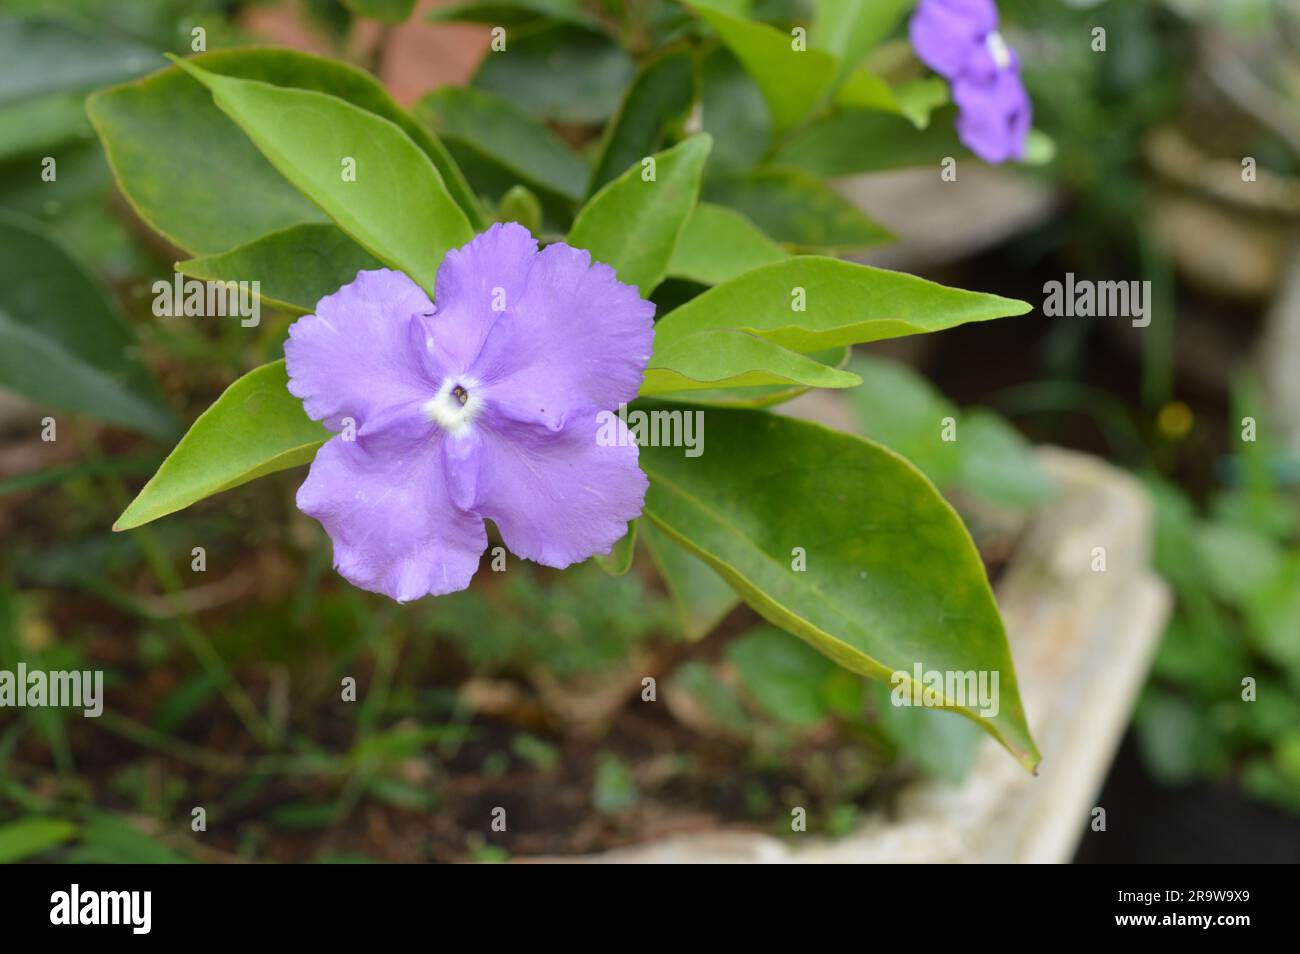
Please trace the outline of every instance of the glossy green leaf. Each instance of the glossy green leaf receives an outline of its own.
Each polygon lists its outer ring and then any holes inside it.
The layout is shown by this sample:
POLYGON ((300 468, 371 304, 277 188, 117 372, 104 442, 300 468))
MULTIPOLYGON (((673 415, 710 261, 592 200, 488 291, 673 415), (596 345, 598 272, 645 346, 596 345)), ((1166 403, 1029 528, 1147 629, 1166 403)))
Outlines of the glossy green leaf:
MULTIPOLYGON (((277 230, 304 223, 326 221, 322 212, 278 173, 234 123, 221 112, 205 87, 174 66, 141 80, 96 93, 87 102, 87 110, 100 137, 121 190, 141 218, 172 243, 198 256, 223 252, 277 230)), ((434 163, 457 202, 480 228, 485 222, 476 199, 443 145, 422 125, 398 107, 374 78, 345 64, 288 50, 255 49, 212 52, 187 61, 215 73, 287 87, 329 93, 396 124, 434 163)))
POLYGON ((474 86, 491 91, 514 102, 537 117, 568 123, 596 123, 607 119, 617 108, 622 92, 634 74, 634 62, 615 42, 600 33, 561 23, 508 35, 505 51, 487 53, 472 81, 474 86))
MULTIPOLYGON (((655 396, 656 401, 684 402, 696 405, 749 409, 770 408, 794 399, 812 389, 812 385, 782 383, 784 384, 757 385, 741 388, 727 387, 694 389, 681 392, 667 392, 655 396)), ((819 364, 841 371, 848 369, 851 347, 837 347, 810 352, 808 356, 819 364)))
POLYGON ((773 239, 804 250, 834 252, 851 251, 892 240, 889 231, 871 220, 854 204, 833 190, 823 181, 800 170, 791 168, 759 168, 737 176, 711 179, 705 188, 705 198, 710 202, 727 206, 742 213, 773 239))
POLYGON ((204 280, 237 281, 259 281, 261 298, 292 310, 305 313, 313 311, 320 299, 354 280, 359 271, 382 268, 383 264, 335 226, 328 224, 306 224, 274 232, 225 253, 177 262, 176 269, 188 276, 204 280))
POLYGON ((447 140, 453 138, 469 144, 515 174, 519 182, 537 186, 576 201, 583 197, 588 173, 587 165, 545 126, 510 100, 488 91, 469 87, 445 86, 428 94, 413 107, 416 115, 447 140))
POLYGON ((566 241, 570 244, 590 251, 594 259, 614 267, 621 282, 636 286, 646 296, 663 280, 677 240, 696 203, 704 164, 711 146, 711 137, 701 133, 653 157, 653 179, 649 178, 651 167, 640 161, 596 194, 579 213, 566 241))
POLYGON ((79 830, 74 823, 61 819, 51 818, 29 817, 0 826, 0 864, 10 864, 33 858, 61 845, 72 839, 79 830))
POLYGON ((700 202, 692 213, 675 246, 668 265, 668 275, 710 285, 727 281, 755 268, 785 260, 790 255, 741 214, 726 207, 700 202))
POLYGON ((708 290, 663 317, 656 326, 656 347, 666 347, 673 338, 712 329, 744 330, 801 353, 827 348, 943 330, 962 324, 1028 313, 1030 306, 1024 302, 947 287, 905 274, 823 257, 803 256, 763 267, 708 290))
POLYGON ((128 530, 182 509, 202 499, 271 473, 311 462, 321 444, 331 435, 322 425, 307 418, 300 400, 290 393, 283 359, 257 368, 235 381, 197 420, 115 524, 114 530, 128 530))
POLYGON ((400 24, 409 18, 415 6, 415 0, 342 0, 345 6, 359 16, 380 21, 387 24, 400 24))
POLYGON ((695 641, 707 636, 741 602, 735 590, 704 562, 656 528, 650 520, 640 520, 638 539, 644 543, 672 600, 683 634, 689 640, 695 641))
POLYGON ((432 296, 438 266, 448 250, 465 245, 474 235, 468 219, 447 191, 439 173, 426 154, 395 124, 338 98, 314 91, 286 88, 209 72, 189 62, 177 62, 210 89, 218 106, 239 125, 275 168, 330 216, 335 223, 372 254, 411 277, 432 296))
POLYGON ((814 45, 829 52, 841 62, 841 74, 849 73, 878 44, 889 36, 915 4, 917 0, 817 0, 811 38, 814 45))
POLYGON ((838 71, 838 63, 834 57, 818 49, 795 50, 791 33, 696 3, 695 8, 702 19, 710 24, 752 77, 768 105, 774 125, 778 131, 789 128, 807 116, 829 89, 838 71))
POLYGON ((1039 758, 1026 724, 1004 628, 978 553, 958 516, 923 475, 897 454, 873 443, 808 423, 761 412, 708 409, 704 454, 687 459, 678 447, 641 447, 641 462, 651 481, 644 514, 660 529, 710 564, 764 619, 800 637, 847 670, 887 682, 898 671, 910 686, 915 663, 927 671, 996 671, 999 675, 998 712, 983 717, 972 705, 950 706, 975 720, 1030 770, 1039 758), (795 548, 803 548, 805 568, 794 570, 795 548))
POLYGON ((639 393, 643 397, 686 391, 730 387, 741 388, 768 385, 796 385, 827 388, 851 388, 862 382, 856 374, 833 368, 760 337, 742 331, 728 330, 707 330, 657 341, 639 393))
POLYGON ((38 403, 124 425, 155 436, 174 435, 176 423, 153 382, 150 372, 137 356, 134 332, 103 289, 41 225, 8 212, 0 214, 0 387, 9 388, 38 403))
POLYGON ((652 60, 642 68, 630 86, 617 112, 606 128, 593 163, 587 194, 594 193, 632 165, 660 148, 666 134, 680 128, 691 109, 696 97, 695 69, 692 54, 686 48, 675 48, 652 60))

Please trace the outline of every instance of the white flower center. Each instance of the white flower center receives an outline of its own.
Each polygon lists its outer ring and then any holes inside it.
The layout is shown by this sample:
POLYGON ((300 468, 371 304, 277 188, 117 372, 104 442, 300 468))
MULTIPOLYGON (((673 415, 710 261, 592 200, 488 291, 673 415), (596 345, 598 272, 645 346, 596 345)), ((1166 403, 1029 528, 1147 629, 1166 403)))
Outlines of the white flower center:
POLYGON ((477 394, 477 383, 466 378, 444 380, 436 395, 421 407, 427 417, 453 436, 460 436, 466 433, 483 406, 482 398, 477 394))
POLYGON ((999 32, 993 30, 986 38, 986 47, 996 66, 1000 69, 1005 69, 1011 64, 1011 54, 1009 46, 999 32))

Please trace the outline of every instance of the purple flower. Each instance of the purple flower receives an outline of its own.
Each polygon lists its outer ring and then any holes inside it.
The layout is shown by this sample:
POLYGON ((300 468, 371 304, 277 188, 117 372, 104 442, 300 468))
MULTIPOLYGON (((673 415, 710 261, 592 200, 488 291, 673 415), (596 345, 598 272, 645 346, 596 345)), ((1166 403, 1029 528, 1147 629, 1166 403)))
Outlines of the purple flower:
POLYGON ((962 143, 986 162, 997 163, 1023 158, 1026 138, 1032 123, 1032 105, 1017 72, 1001 71, 988 82, 961 78, 952 83, 953 98, 959 108, 956 126, 962 143))
POLYGON ((1018 59, 997 31, 998 12, 993 0, 921 0, 908 28, 917 57, 951 82, 954 101, 959 109, 957 128, 962 143, 987 162, 998 163, 1023 157, 1027 135, 1032 123, 1032 106, 1020 77, 1018 59))
POLYGON ((986 38, 997 30, 999 16, 994 0, 921 0, 909 24, 910 39, 918 57, 939 74, 951 80, 960 75, 976 52, 985 45, 986 38))
POLYGON ((436 275, 435 306, 418 286, 399 271, 364 271, 291 327, 285 351, 291 393, 303 399, 307 414, 337 433, 321 448, 297 496, 298 507, 321 522, 333 541, 335 566, 352 584, 403 601, 465 589, 487 544, 484 519, 492 519, 507 546, 517 555, 558 569, 609 550, 641 512, 648 481, 639 468, 637 446, 623 431, 618 442, 598 441, 599 415, 635 398, 651 353, 654 306, 616 279, 612 268, 561 242, 538 251, 536 240, 517 223, 498 224, 447 256, 436 275))

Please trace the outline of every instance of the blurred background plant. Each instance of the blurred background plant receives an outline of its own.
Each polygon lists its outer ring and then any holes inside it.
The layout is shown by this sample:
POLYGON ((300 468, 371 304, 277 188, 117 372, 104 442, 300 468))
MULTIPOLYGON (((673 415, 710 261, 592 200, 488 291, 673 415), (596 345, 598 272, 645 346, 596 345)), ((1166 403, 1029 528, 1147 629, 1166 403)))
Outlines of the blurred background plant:
MULTIPOLYGON (((513 855, 594 851, 640 838, 738 823, 789 832, 788 804, 808 805, 811 829, 844 834, 918 772, 957 782, 968 767, 979 731, 956 716, 883 704, 883 692, 757 620, 712 573, 643 525, 632 572, 612 578, 592 565, 562 575, 517 562, 464 593, 400 609, 338 583, 326 539, 291 504, 299 473, 277 475, 127 535, 107 529, 186 423, 247 366, 278 356, 290 313, 271 313, 253 333, 234 322, 157 321, 149 312, 150 285, 184 255, 142 223, 119 191, 83 108, 86 94, 160 69, 162 51, 189 54, 199 27, 208 51, 268 41, 344 58, 373 72, 446 144, 488 214, 560 236, 583 197, 690 127, 714 133, 701 214, 730 230, 727 247, 691 242, 690 225, 657 300, 662 310, 753 264, 809 250, 877 260, 898 233, 903 256, 926 217, 889 218, 842 183, 862 174, 895 189, 908 169, 958 154, 945 93, 909 56, 903 0, 879 3, 855 33, 834 18, 855 5, 765 1, 736 7, 762 23, 810 25, 810 39, 866 75, 808 117, 775 125, 771 97, 716 34, 729 28, 727 4, 700 4, 710 24, 670 1, 425 4, 366 0, 247 3, 222 0, 0 0, 0 347, 0 383, 36 403, 0 391, 0 667, 103 668, 110 697, 100 720, 53 708, 0 712, 0 860, 503 860, 513 855), (4 296, 6 274, 47 276, 55 302, 4 296), (210 839, 177 834, 193 806, 205 806, 210 839), (487 56, 491 25, 510 27, 511 57, 487 56), (497 805, 510 812, 511 834, 487 838, 485 821, 497 805), (46 406, 61 409, 57 442, 39 439, 46 406), (36 341, 19 326, 37 308, 53 315, 36 341), (337 701, 348 677, 361 685, 345 718, 337 701), (55 159, 57 179, 40 178, 44 158, 55 159), (666 705, 637 705, 649 690, 666 705)), ((1036 302, 1063 272, 1152 280, 1159 310, 1146 330, 1121 322, 1019 319, 841 355, 866 383, 849 394, 858 429, 912 458, 965 514, 993 575, 1016 546, 1016 515, 1052 500, 1053 486, 1034 465, 1030 442, 1056 442, 1102 454, 1143 475, 1160 508, 1156 561, 1179 599, 1135 723, 1145 769, 1126 746, 1112 784, 1147 774, 1196 798, 1194 781, 1300 812, 1300 538, 1296 523, 1298 307, 1286 281, 1296 212, 1296 8, 1287 2, 1001 0, 1005 31, 1020 54, 1037 113, 1031 165, 981 172, 981 185, 1038 210, 1004 225, 955 199, 959 231, 997 233, 959 255, 890 264, 1036 302), (935 443, 932 421, 961 418, 962 442, 935 443), (1250 156, 1263 189, 1231 187, 1250 156), (1257 702, 1240 705, 1243 674, 1256 679, 1257 702), (1259 441, 1240 440, 1244 417, 1259 421, 1259 441)), ((922 247, 952 239, 919 232, 922 247)))

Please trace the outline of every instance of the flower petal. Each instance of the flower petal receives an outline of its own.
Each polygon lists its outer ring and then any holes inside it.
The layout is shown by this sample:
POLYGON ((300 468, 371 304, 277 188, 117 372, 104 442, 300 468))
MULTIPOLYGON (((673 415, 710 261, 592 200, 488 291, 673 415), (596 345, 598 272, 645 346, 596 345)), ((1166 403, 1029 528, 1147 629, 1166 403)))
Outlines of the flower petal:
POLYGON ((558 242, 542 250, 533 261, 521 299, 497 319, 469 373, 483 388, 489 402, 518 419, 544 421, 552 430, 562 427, 568 413, 587 408, 612 409, 635 398, 652 350, 654 305, 642 299, 635 288, 618 282, 612 267, 592 262, 589 253, 558 242))
POLYGON ((648 481, 638 466, 638 448, 621 420, 614 414, 589 409, 571 413, 560 431, 519 423, 495 414, 484 414, 475 510, 495 523, 507 547, 518 556, 561 569, 598 553, 606 554, 626 532, 628 523, 641 515, 648 481))
POLYGON ((1032 124, 1032 105, 1018 73, 1013 70, 1003 70, 989 83, 959 80, 952 85, 953 99, 960 109, 956 124, 962 143, 984 161, 994 164, 1023 158, 1027 136, 1032 124))
POLYGON ((448 252, 437 274, 435 292, 437 309, 432 323, 433 351, 442 367, 452 374, 465 373, 477 357, 490 330, 500 317, 511 312, 523 297, 528 273, 537 254, 538 243, 528 230, 515 223, 498 223, 461 248, 448 252))
POLYGON ((351 417, 360 426, 383 409, 401 405, 434 392, 419 349, 411 345, 421 314, 434 311, 427 295, 413 281, 400 272, 382 269, 359 272, 355 280, 319 302, 315 314, 302 317, 291 326, 285 348, 290 393, 302 399, 308 416, 335 431, 342 430, 342 418, 351 417))
POLYGON ((998 13, 994 0, 922 0, 909 24, 909 33, 912 45, 919 59, 938 73, 951 79, 961 72, 968 59, 983 45, 986 35, 997 28, 998 13))
POLYGON ((420 413, 418 405, 410 405, 402 413, 390 412, 381 426, 359 432, 354 442, 335 436, 320 449, 296 498, 299 508, 322 523, 334 544, 334 567, 354 585, 405 602, 428 594, 439 595, 467 588, 488 541, 482 518, 455 507, 450 495, 442 444, 447 438, 420 413))

